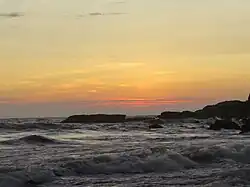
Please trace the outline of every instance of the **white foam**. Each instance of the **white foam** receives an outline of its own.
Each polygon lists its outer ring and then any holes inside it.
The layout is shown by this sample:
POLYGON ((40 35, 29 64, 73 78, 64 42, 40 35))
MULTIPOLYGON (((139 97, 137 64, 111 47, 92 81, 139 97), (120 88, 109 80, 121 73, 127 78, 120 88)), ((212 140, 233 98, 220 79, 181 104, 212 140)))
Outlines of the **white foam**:
POLYGON ((223 160, 230 159, 237 162, 244 163, 250 163, 250 146, 242 144, 220 144, 218 145, 212 145, 205 147, 206 146, 200 147, 202 146, 195 147, 191 147, 183 151, 184 156, 185 155, 192 160, 199 162, 211 162, 217 159, 218 160, 223 160))
POLYGON ((71 173, 73 172, 83 174, 94 174, 127 173, 139 173, 162 172, 166 172, 179 170, 196 166, 198 164, 189 159, 177 153, 172 152, 165 149, 165 151, 161 149, 157 150, 153 149, 148 149, 144 150, 127 153, 108 155, 95 156, 91 158, 84 158, 71 161, 63 165, 61 169, 63 169, 58 173, 71 173))

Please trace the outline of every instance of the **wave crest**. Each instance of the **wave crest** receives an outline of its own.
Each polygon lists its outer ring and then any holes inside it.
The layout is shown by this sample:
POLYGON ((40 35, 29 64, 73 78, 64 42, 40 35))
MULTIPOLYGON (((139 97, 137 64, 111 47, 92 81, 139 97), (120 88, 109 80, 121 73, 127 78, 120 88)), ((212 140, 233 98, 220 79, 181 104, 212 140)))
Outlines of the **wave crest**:
POLYGON ((162 173, 166 172, 192 168, 198 164, 188 158, 183 156, 180 154, 163 149, 159 149, 148 149, 141 151, 136 151, 128 153, 95 156, 87 158, 79 159, 75 159, 61 165, 60 170, 56 171, 58 175, 68 175, 65 173, 84 174, 100 174, 123 173, 148 173, 155 172, 162 173))
POLYGON ((53 139, 48 138, 43 136, 37 135, 29 135, 31 136, 26 136, 18 139, 8 140, 2 142, 0 143, 7 144, 24 144, 22 143, 31 144, 55 144, 62 143, 58 141, 53 139))
POLYGON ((219 145, 211 145, 206 147, 194 146, 189 148, 184 151, 183 152, 183 156, 184 155, 192 160, 196 162, 203 163, 208 162, 206 163, 211 163, 216 161, 231 160, 235 162, 244 163, 250 164, 250 146, 242 144, 223 144, 219 145))

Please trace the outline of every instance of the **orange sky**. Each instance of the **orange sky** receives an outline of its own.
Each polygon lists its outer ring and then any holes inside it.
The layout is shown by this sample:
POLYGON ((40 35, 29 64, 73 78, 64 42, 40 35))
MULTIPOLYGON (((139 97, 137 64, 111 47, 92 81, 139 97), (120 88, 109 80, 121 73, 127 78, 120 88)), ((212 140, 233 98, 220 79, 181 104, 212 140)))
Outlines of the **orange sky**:
POLYGON ((157 113, 166 109, 180 110, 185 109, 195 109, 206 104, 226 99, 245 99, 250 91, 250 25, 246 24, 250 18, 250 1, 239 0, 217 1, 213 0, 205 1, 192 0, 188 1, 174 0, 126 0, 122 1, 108 0, 52 0, 0 0, 0 60, 1 64, 0 75, 0 116, 22 116, 67 115, 72 113, 111 112, 123 112, 131 114, 148 113, 157 113), (18 13, 16 17, 11 16, 13 12, 18 13))

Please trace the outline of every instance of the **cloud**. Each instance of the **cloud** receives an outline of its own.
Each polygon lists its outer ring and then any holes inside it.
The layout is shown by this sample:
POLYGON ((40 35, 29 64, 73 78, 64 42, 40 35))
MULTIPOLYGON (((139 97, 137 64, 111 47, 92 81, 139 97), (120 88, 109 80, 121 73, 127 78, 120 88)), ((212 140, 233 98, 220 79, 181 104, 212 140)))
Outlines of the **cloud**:
POLYGON ((103 12, 89 12, 91 13, 80 15, 79 16, 79 17, 83 17, 90 16, 94 17, 101 16, 115 16, 124 15, 128 13, 118 12, 105 12, 107 13, 103 12))
POLYGON ((127 13, 117 12, 113 12, 105 13, 97 12, 93 12, 88 14, 91 16, 106 16, 119 15, 123 15, 127 13))
POLYGON ((0 13, 0 17, 9 18, 15 18, 24 16, 24 14, 17 12, 12 12, 8 13, 0 13))
POLYGON ((143 66, 145 65, 145 63, 139 62, 119 62, 117 63, 107 63, 99 64, 95 65, 95 68, 103 69, 107 70, 116 69, 131 68, 143 66))
POLYGON ((17 103, 21 101, 21 98, 15 97, 0 96, 0 106, 2 104, 6 104, 17 103))
POLYGON ((187 103, 191 103, 195 101, 194 99, 188 99, 184 98, 176 99, 153 99, 135 98, 127 98, 123 99, 113 99, 95 100, 86 100, 78 101, 77 103, 81 105, 82 104, 92 106, 107 107, 105 106, 116 107, 118 106, 123 107, 141 107, 160 106, 173 105, 187 103))
POLYGON ((92 93, 97 93, 97 90, 90 90, 87 92, 92 93))
POLYGON ((118 99, 110 100, 108 101, 114 104, 132 105, 136 106, 137 105, 160 105, 171 104, 182 103, 191 102, 194 100, 188 99, 163 99, 165 98, 159 99, 151 99, 137 98, 134 98, 130 99, 118 99))
POLYGON ((176 72, 174 71, 156 71, 152 73, 155 75, 169 75, 176 74, 176 72))
POLYGON ((124 67, 133 67, 144 66, 145 64, 146 63, 138 62, 123 62, 121 63, 117 63, 117 66, 124 67))
MULTIPOLYGON (((21 104, 42 103, 55 103, 59 102, 68 103, 86 104, 96 106, 104 106, 108 105, 113 106, 129 106, 133 107, 148 106, 172 105, 182 103, 191 103, 198 100, 196 99, 198 98, 181 97, 183 98, 145 98, 141 97, 131 98, 114 98, 92 99, 88 99, 83 96, 82 100, 81 98, 74 98, 76 99, 71 98, 65 99, 64 97, 60 98, 61 97, 55 98, 50 98, 50 99, 46 97, 42 99, 44 95, 41 93, 39 93, 43 95, 39 95, 33 94, 34 97, 25 95, 17 97, 18 96, 0 96, 0 104, 21 104)), ((98 89, 90 89, 86 91, 91 94, 98 93, 98 89)), ((71 88, 70 85, 64 85, 68 87, 66 88, 71 88)))
POLYGON ((125 1, 112 1, 114 2, 109 2, 109 4, 125 4, 127 2, 125 1))

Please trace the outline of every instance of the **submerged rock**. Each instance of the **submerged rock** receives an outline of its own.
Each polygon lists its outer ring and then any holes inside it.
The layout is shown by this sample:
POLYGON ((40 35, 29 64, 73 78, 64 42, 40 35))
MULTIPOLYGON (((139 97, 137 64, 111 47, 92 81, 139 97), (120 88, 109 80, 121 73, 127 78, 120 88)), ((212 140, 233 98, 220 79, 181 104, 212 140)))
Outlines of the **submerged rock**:
POLYGON ((153 129, 162 128, 164 127, 159 124, 151 124, 150 126, 149 124, 149 129, 153 129))
POLYGON ((166 123, 162 120, 160 119, 152 119, 147 121, 146 122, 150 124, 149 127, 151 129, 159 128, 163 128, 162 124, 166 123))
POLYGON ((68 117, 67 119, 62 121, 61 123, 114 123, 125 122, 126 118, 126 115, 113 115, 99 114, 96 114, 92 115, 76 115, 68 117))
POLYGON ((152 125, 158 125, 163 124, 166 122, 160 119, 151 119, 146 121, 144 121, 151 124, 152 125))
POLYGON ((236 123, 231 120, 216 120, 215 123, 211 124, 209 128, 209 130, 215 130, 228 129, 237 130, 241 130, 241 127, 236 123))
POLYGON ((145 116, 136 116, 134 117, 130 117, 126 118, 126 122, 139 122, 149 120, 155 119, 153 117, 145 116))

